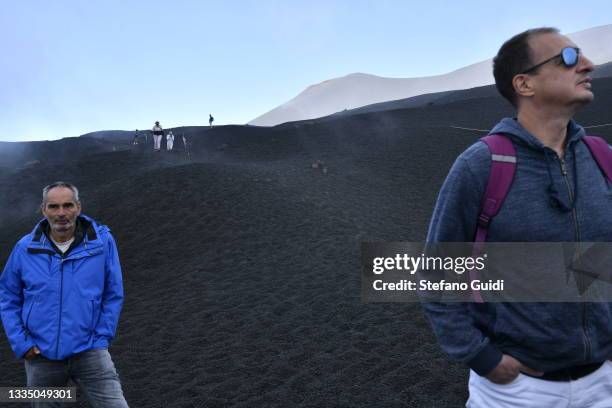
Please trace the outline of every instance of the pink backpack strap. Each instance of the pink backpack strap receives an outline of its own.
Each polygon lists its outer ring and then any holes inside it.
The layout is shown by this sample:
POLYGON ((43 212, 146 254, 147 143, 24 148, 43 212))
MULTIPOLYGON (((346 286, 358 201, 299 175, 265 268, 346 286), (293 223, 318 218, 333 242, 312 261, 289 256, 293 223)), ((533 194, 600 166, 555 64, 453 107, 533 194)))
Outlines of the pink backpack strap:
POLYGON ((480 139, 487 145, 491 153, 491 162, 490 173, 487 186, 481 204, 481 212, 478 219, 478 224, 476 233, 475 242, 482 242, 486 241, 488 229, 491 220, 499 211, 510 189, 516 168, 516 151, 510 139, 504 135, 498 134, 489 135, 480 139))
POLYGON ((594 136, 585 136, 583 139, 590 151, 598 165, 606 177, 609 182, 612 183, 612 150, 606 141, 602 138, 594 136))
MULTIPOLYGON (((481 204, 481 211, 479 215, 473 250, 473 256, 479 255, 486 240, 489 226, 492 219, 499 211, 511 187, 516 169, 516 151, 511 140, 507 136, 500 134, 492 134, 479 139, 487 145, 491 153, 491 162, 490 173, 487 186, 481 204)), ((478 291, 473 291, 472 293, 475 302, 482 303, 483 299, 478 291)), ((477 270, 470 270, 470 280, 478 279, 477 270)))

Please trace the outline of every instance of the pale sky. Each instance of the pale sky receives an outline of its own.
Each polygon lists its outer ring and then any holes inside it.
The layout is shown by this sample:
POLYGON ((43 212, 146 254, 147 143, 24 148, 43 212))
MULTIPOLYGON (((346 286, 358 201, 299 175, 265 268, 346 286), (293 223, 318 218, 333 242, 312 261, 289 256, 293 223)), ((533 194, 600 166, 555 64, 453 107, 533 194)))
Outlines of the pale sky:
POLYGON ((209 112, 215 117, 215 124, 243 124, 289 100, 310 85, 357 71, 381 76, 410 78, 441 74, 493 57, 504 40, 521 31, 538 26, 556 26, 565 34, 612 23, 612 1, 571 2, 547 1, 355 1, 289 1, 254 0, 234 1, 182 1, 0 0, 0 79, 0 119, 2 123, 1 141, 40 140, 74 136, 93 131, 147 129, 158 119, 164 127, 207 124, 209 112))

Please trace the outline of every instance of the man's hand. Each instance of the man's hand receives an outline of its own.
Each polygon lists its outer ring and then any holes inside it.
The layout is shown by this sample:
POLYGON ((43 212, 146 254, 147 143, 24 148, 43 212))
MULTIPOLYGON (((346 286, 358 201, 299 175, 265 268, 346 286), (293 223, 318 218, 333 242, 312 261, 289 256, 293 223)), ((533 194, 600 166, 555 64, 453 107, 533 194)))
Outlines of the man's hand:
POLYGON ((500 363, 485 377, 491 382, 499 384, 506 384, 512 381, 522 372, 526 373, 532 376, 541 376, 543 373, 526 366, 512 356, 504 354, 500 363))
POLYGON ((25 360, 29 360, 40 354, 40 351, 37 346, 33 346, 24 356, 25 360))

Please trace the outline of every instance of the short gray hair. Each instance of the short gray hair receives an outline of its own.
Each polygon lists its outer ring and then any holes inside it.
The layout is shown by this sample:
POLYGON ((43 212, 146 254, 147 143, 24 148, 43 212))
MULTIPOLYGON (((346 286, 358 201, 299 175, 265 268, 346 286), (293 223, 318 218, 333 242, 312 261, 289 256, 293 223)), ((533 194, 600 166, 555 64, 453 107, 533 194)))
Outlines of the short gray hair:
POLYGON ((77 203, 80 203, 79 192, 76 186, 70 183, 61 181, 57 181, 43 188, 42 195, 42 205, 44 206, 47 201, 49 191, 55 188, 66 188, 70 189, 73 193, 74 199, 77 203))

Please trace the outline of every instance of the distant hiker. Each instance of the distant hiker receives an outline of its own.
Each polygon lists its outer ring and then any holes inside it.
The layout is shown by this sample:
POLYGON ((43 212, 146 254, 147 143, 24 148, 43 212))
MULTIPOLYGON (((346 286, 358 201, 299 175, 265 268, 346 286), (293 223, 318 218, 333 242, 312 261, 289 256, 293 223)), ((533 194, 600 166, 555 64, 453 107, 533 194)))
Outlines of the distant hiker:
MULTIPOLYGON (((77 187, 67 182, 56 182, 43 188, 41 210, 44 217, 29 234, 23 237, 15 246, 0 277, 0 312, 8 342, 16 357, 23 360, 28 388, 64 387, 73 382, 80 388, 79 397, 88 399, 92 407, 127 408, 120 381, 108 348, 115 336, 124 298, 121 266, 116 244, 109 228, 81 213, 82 207, 77 187)), ((52 402, 33 402, 32 407, 57 407, 65 404, 52 402)))
MULTIPOLYGON (((505 42, 493 60, 493 73, 498 91, 516 108, 516 115, 499 122, 488 135, 472 145, 457 158, 441 188, 429 227, 427 243, 470 242, 481 245, 487 242, 612 242, 611 157, 608 144, 602 139, 586 136, 585 131, 572 117, 594 99, 590 74, 595 67, 570 38, 561 35, 557 29, 545 27, 522 32, 505 42)), ((468 408, 507 408, 612 407, 612 310, 610 302, 485 302, 476 291, 472 303, 423 302, 423 307, 443 350, 454 360, 470 367, 468 408)))
POLYGON ((171 130, 169 132, 166 137, 167 143, 167 150, 170 151, 173 149, 174 137, 174 136, 171 130))
POLYGON ((210 114, 209 115, 209 125, 211 128, 214 120, 214 117, 210 114))
POLYGON ((160 122, 156 120, 155 125, 152 129, 154 145, 154 151, 160 151, 161 147, 161 142, 163 134, 163 130, 159 123, 160 122))
POLYGON ((133 144, 134 145, 138 145, 138 135, 139 137, 138 132, 139 132, 137 128, 134 135, 133 144))
POLYGON ((185 152, 187 152, 187 139, 184 133, 182 135, 182 139, 184 146, 185 152))

